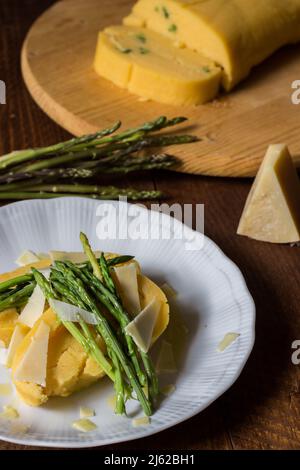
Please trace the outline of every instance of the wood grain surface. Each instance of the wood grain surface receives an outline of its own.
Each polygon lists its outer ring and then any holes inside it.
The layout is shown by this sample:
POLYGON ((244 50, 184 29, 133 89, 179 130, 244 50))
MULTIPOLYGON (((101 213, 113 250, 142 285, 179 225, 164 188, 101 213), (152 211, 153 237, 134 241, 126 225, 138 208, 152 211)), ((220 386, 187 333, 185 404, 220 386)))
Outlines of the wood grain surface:
POLYGON ((22 56, 22 68, 26 83, 34 99, 50 117, 70 132, 76 135, 93 132, 120 119, 128 128, 160 115, 187 115, 194 131, 202 140, 198 143, 185 147, 181 152, 182 165, 178 171, 200 174, 228 176, 251 176, 255 174, 269 144, 283 142, 289 145, 296 162, 300 165, 299 107, 291 103, 292 82, 299 78, 300 60, 300 46, 286 47, 254 70, 249 78, 230 94, 203 106, 193 107, 174 107, 151 102, 141 102, 137 97, 101 78, 94 71, 92 66, 98 32, 108 25, 121 23, 122 18, 127 15, 134 1, 130 0, 66 0, 57 3, 42 15, 33 25, 24 44, 22 56))
MULTIPOLYGON (((157 188, 164 190, 170 195, 170 202, 191 203, 204 203, 206 214, 205 221, 207 234, 239 265, 245 276, 257 307, 257 337, 254 350, 239 380, 229 391, 202 413, 188 421, 162 433, 140 440, 107 447, 104 450, 129 450, 228 449, 300 449, 300 367, 291 363, 291 344, 296 339, 300 339, 300 255, 298 247, 277 246, 256 242, 236 236, 236 228, 250 185, 247 180, 214 178, 168 173, 154 173, 150 176, 136 176, 124 180, 124 184, 129 183, 138 187, 157 188)), ((0 105, 0 154, 16 149, 49 144, 67 138, 67 134, 47 117, 32 100, 22 81, 19 60, 21 45, 31 23, 53 2, 49 0, 0 0, 0 78, 7 83, 7 105, 0 105)), ((0 450, 28 450, 29 448, 0 441, 0 450)))

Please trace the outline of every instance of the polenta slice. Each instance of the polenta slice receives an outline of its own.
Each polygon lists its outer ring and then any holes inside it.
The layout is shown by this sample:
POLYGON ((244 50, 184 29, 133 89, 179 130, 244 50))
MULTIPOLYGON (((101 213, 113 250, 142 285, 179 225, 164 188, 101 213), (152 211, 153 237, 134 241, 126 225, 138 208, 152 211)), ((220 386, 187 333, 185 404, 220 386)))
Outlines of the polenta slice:
POLYGON ((128 26, 116 26, 108 28, 99 34, 94 66, 96 72, 116 85, 144 98, 168 104, 187 105, 195 105, 207 102, 215 97, 218 92, 221 79, 221 69, 212 61, 191 50, 178 48, 174 46, 171 40, 146 29, 128 26))

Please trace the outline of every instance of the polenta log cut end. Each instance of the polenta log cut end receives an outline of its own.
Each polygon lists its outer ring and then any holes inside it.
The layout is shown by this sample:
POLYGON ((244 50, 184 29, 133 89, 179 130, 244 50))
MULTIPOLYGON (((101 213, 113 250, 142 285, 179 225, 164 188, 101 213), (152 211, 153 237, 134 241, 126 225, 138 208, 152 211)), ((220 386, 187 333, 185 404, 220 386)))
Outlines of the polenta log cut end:
POLYGON ((263 0, 259 1, 247 0, 164 0, 158 2, 151 0, 138 0, 134 6, 131 15, 123 20, 125 24, 144 24, 147 28, 167 37, 175 42, 181 42, 191 49, 213 60, 223 68, 223 85, 226 90, 230 90, 238 83, 247 76, 252 68, 263 61, 279 48, 287 44, 299 42, 300 38, 300 4, 298 0, 263 0))
POLYGON ((146 29, 128 26, 116 26, 108 28, 99 34, 94 66, 97 73, 101 76, 111 81, 116 85, 144 98, 168 104, 181 105, 197 105, 209 101, 215 97, 219 89, 221 78, 221 69, 212 61, 188 49, 178 49, 171 40, 146 29))

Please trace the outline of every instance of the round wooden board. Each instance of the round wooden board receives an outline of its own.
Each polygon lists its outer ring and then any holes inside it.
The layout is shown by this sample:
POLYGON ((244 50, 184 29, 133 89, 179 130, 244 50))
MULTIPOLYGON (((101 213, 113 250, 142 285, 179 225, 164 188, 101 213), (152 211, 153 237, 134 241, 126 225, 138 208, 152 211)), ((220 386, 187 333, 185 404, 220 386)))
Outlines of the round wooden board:
POLYGON ((179 171, 197 174, 243 177, 255 175, 268 145, 272 143, 284 142, 289 145, 297 164, 300 165, 300 147, 299 128, 300 106, 292 104, 292 81, 299 79, 300 61, 299 46, 285 48, 254 70, 249 78, 232 93, 204 106, 179 108, 151 102, 145 102, 99 77, 93 70, 92 65, 98 31, 111 24, 118 24, 130 10, 134 2, 129 0, 64 0, 56 3, 35 22, 28 34, 22 50, 22 68, 24 79, 31 94, 40 107, 55 121, 74 135, 90 133, 107 126, 120 119, 127 128, 162 115, 184 115, 190 118, 189 132, 198 134, 203 140, 195 144, 175 148, 168 151, 179 156, 184 161, 179 171))

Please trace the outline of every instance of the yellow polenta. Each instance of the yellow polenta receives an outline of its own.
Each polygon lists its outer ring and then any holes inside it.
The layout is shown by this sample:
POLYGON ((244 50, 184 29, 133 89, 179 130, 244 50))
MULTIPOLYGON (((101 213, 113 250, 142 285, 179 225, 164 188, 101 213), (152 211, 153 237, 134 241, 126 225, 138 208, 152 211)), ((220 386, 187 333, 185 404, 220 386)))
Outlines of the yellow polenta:
MULTIPOLYGON (((36 323, 24 339, 18 348, 14 357, 12 367, 12 377, 18 393, 21 399, 30 406, 39 406, 46 402, 50 396, 68 396, 74 392, 90 385, 104 375, 100 367, 91 359, 90 359, 81 346, 70 334, 58 320, 56 314, 49 308, 36 323), (50 327, 50 333, 48 351, 47 368, 46 387, 31 383, 21 382, 14 379, 14 374, 18 367, 31 341, 38 328, 42 320, 50 327)), ((99 340, 100 345, 103 347, 103 343, 99 340)))
POLYGON ((224 69, 223 82, 225 88, 229 90, 248 75, 252 67, 260 63, 282 46, 300 41, 300 0, 160 0, 139 0, 134 6, 131 15, 124 20, 124 24, 134 24, 139 22, 149 29, 168 37, 172 40, 200 53, 219 64, 224 69))
MULTIPOLYGON (((39 406, 46 403, 50 396, 60 396, 64 397, 89 386, 97 381, 105 375, 100 366, 91 358, 87 354, 79 343, 75 340, 58 319, 52 308, 48 308, 27 334, 17 349, 12 364, 12 377, 17 391, 21 399, 30 406, 39 406), (45 322, 50 328, 47 363, 46 387, 31 383, 14 380, 14 375, 42 321, 45 322)), ((169 323, 169 307, 165 293, 149 279, 141 275, 139 264, 135 261, 131 261, 137 265, 138 286, 142 309, 151 302, 154 297, 160 301, 161 307, 153 333, 153 343, 163 332, 169 323)), ((7 333, 9 328, 9 335, 5 342, 7 347, 18 318, 17 310, 11 310, 1 313, 0 322, 0 337, 7 333)), ((30 267, 28 266, 14 272, 13 277, 30 271, 30 267)), ((105 352, 105 345, 101 338, 97 337, 97 341, 101 349, 105 352)), ((0 280, 11 278, 11 273, 0 276, 0 280)))
POLYGON ((214 62, 191 50, 177 48, 170 39, 151 31, 142 28, 130 26, 117 26, 108 28, 99 34, 94 66, 97 73, 122 88, 126 88, 131 92, 141 97, 168 104, 187 105, 195 105, 204 103, 214 98, 219 89, 221 78, 221 69, 215 66, 214 62))
POLYGON ((5 347, 8 347, 18 319, 18 313, 16 309, 15 308, 11 308, 1 312, 0 321, 0 341, 2 341, 5 345, 5 347))

